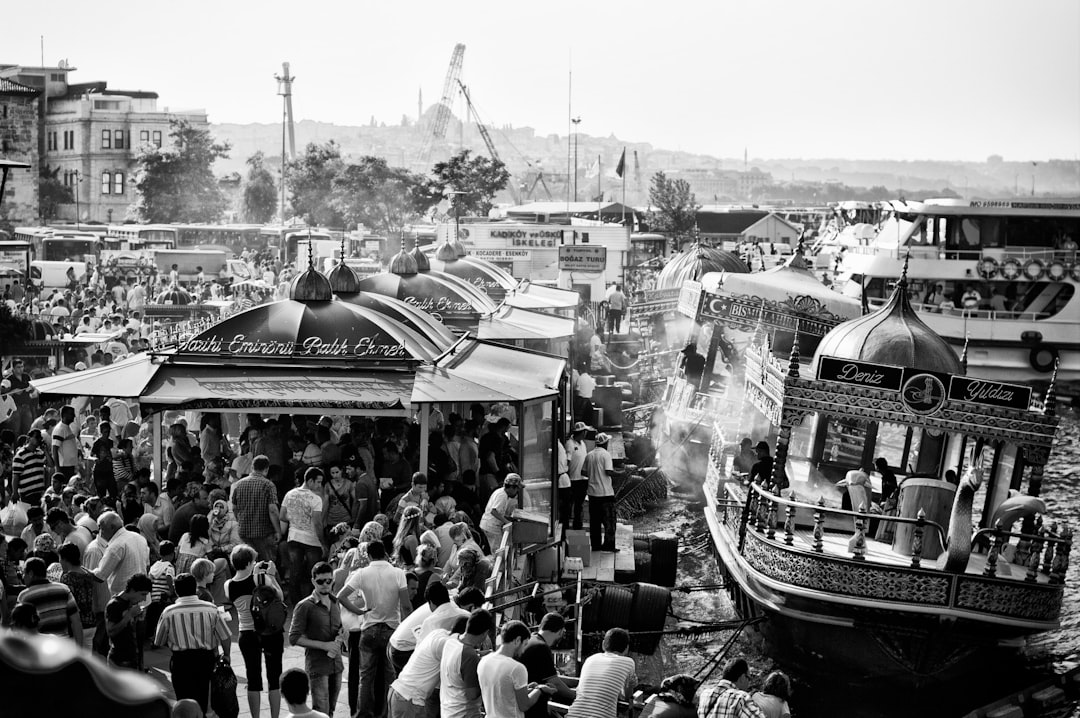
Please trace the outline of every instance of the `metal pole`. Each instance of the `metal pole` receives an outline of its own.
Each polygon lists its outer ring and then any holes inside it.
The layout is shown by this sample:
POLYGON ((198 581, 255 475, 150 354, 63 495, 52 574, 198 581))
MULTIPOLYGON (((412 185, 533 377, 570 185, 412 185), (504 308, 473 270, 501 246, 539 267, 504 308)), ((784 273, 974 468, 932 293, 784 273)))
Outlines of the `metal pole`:
POLYGON ((578 202, 578 153, 579 131, 579 125, 581 121, 581 117, 579 116, 571 120, 574 127, 574 169, 573 177, 574 201, 578 202))
POLYGON ((76 214, 76 228, 79 229, 80 225, 80 217, 81 213, 80 208, 79 185, 81 181, 79 169, 74 171, 75 179, 75 193, 77 209, 76 214))

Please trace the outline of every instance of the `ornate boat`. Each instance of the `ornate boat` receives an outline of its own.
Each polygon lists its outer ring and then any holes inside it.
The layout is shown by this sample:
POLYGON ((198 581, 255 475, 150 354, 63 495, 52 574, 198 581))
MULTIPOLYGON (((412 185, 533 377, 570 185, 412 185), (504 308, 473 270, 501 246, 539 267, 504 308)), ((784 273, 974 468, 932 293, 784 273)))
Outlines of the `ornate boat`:
POLYGON ((773 357, 767 341, 747 353, 744 407, 748 425, 769 427, 751 438, 775 442, 775 465, 768 485, 748 484, 730 470, 730 449, 719 430, 714 432, 706 481, 706 516, 720 566, 737 611, 745 618, 764 616, 758 627, 776 660, 806 675, 844 675, 845 685, 870 684, 885 679, 900 685, 924 686, 953 679, 999 662, 1033 634, 1058 629, 1073 531, 1063 522, 1050 520, 1038 495, 1057 424, 1053 383, 1041 403, 1028 387, 966 377, 963 363, 944 340, 923 324, 907 302, 905 271, 888 304, 874 313, 841 323, 821 340, 809 370, 800 365, 797 340, 787 361, 773 357), (880 456, 900 480, 896 510, 877 514, 879 481, 872 477, 873 494, 850 489, 851 509, 843 507, 841 489, 850 470, 869 466, 880 456), (957 484, 940 479, 947 471, 963 478, 957 484))

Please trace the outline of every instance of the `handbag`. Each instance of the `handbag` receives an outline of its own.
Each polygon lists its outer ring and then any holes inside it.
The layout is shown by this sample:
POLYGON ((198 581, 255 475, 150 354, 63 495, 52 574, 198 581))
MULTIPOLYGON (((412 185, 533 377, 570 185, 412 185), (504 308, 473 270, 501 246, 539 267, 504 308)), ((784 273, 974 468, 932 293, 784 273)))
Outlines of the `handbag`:
POLYGON ((224 656, 218 658, 211 677, 210 705, 214 712, 221 718, 237 718, 239 711, 239 702, 237 696, 237 689, 238 681, 234 672, 224 656))
POLYGON ((340 612, 342 626, 345 631, 350 632, 361 630, 362 621, 362 617, 343 607, 340 612))

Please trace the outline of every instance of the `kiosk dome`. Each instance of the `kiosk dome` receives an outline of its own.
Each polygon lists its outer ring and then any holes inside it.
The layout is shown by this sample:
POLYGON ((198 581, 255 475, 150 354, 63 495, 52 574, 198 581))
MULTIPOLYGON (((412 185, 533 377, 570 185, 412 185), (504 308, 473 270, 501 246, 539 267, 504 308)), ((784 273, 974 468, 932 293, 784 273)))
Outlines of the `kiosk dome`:
POLYGON ((748 273, 749 269, 737 256, 725 251, 705 246, 696 241, 670 260, 657 276, 655 289, 679 289, 689 280, 698 280, 707 273, 714 272, 748 273))

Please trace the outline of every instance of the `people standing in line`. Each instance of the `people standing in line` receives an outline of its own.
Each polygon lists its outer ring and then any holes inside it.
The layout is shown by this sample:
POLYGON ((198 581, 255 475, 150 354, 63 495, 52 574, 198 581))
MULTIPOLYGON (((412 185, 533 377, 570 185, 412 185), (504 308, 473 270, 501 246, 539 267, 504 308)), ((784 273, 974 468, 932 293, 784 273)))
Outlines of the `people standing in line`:
POLYGON ((366 547, 371 563, 352 574, 338 596, 342 606, 361 617, 360 635, 350 634, 350 643, 355 642, 356 653, 350 644, 350 695, 356 670, 351 667, 355 660, 359 672, 358 679, 357 718, 383 718, 386 713, 385 697, 387 689, 396 677, 388 652, 390 637, 401 622, 412 611, 405 572, 387 562, 385 546, 379 542, 372 542, 366 547), (356 594, 360 596, 362 604, 353 599, 356 594))
POLYGON ((314 588, 312 593, 294 605, 288 644, 305 648, 305 670, 309 678, 313 709, 322 711, 332 718, 339 694, 344 663, 342 659, 342 626, 339 600, 332 594, 333 568, 329 563, 320 561, 311 568, 311 578, 314 588))
POLYGON ((750 682, 748 663, 743 658, 730 659, 724 666, 721 680, 715 685, 702 689, 698 698, 698 718, 765 718, 765 714, 748 693, 750 682))
POLYGON ((63 636, 73 638, 77 644, 82 645, 84 637, 78 606, 69 588, 65 584, 48 581, 45 561, 37 557, 26 559, 23 574, 26 586, 17 596, 16 603, 31 605, 36 609, 39 621, 36 629, 39 633, 63 636))
MULTIPOLYGON (((584 503, 588 492, 588 476, 583 474, 582 470, 588 450, 585 440, 586 432, 592 428, 579 420, 573 425, 571 435, 566 441, 567 467, 571 488, 572 512, 572 529, 581 530, 583 526, 584 503)), ((567 516, 565 520, 570 523, 571 517, 567 516)))
POLYGON ((505 476, 502 487, 491 493, 480 521, 479 526, 487 538, 490 550, 493 554, 498 551, 502 543, 504 529, 507 524, 513 522, 513 512, 518 507, 523 478, 519 474, 511 472, 505 476))
POLYGON ((137 624, 142 615, 142 605, 152 590, 152 581, 144 572, 134 575, 128 579, 124 591, 111 599, 105 607, 105 627, 108 634, 110 647, 107 658, 110 666, 138 670, 140 663, 140 650, 137 639, 137 624))
POLYGON ((482 608, 472 613, 467 622, 465 633, 459 636, 451 636, 445 643, 440 664, 440 718, 479 718, 483 709, 480 685, 477 670, 480 659, 480 653, 494 624, 491 614, 482 608))
POLYGON ((238 526, 240 540, 256 550, 260 561, 271 561, 276 555, 276 544, 281 535, 281 527, 279 521, 279 510, 276 489, 267 477, 270 467, 270 461, 266 455, 261 454, 252 459, 251 473, 237 481, 231 488, 231 503, 238 526))
MULTIPOLYGON (((310 467, 305 471, 303 484, 289 491, 282 501, 279 522, 281 529, 287 540, 290 575, 289 603, 295 605, 311 591, 310 577, 313 568, 322 558, 325 552, 322 513, 323 507, 322 494, 323 474, 320 468, 310 467)), ((313 680, 313 692, 317 692, 318 688, 313 680)), ((309 670, 309 677, 314 678, 309 670)))
POLYGON ((561 614, 552 612, 547 614, 542 618, 537 632, 526 641, 517 657, 527 672, 528 681, 549 686, 552 690, 540 696, 536 703, 525 711, 524 718, 546 718, 548 714, 548 699, 553 698, 561 703, 569 705, 574 701, 576 693, 570 683, 576 684, 576 679, 564 677, 559 674, 556 666, 552 649, 565 635, 566 623, 561 614))
POLYGON ((168 647, 172 653, 169 666, 176 699, 189 698, 195 700, 205 713, 208 706, 210 683, 219 648, 228 662, 231 637, 231 631, 223 614, 211 603, 200 600, 196 597, 197 585, 195 577, 188 573, 181 573, 174 581, 177 598, 175 603, 165 608, 159 620, 154 641, 156 645, 168 647))
POLYGON ((388 713, 391 718, 438 718, 440 709, 438 693, 442 655, 446 643, 450 636, 464 634, 467 624, 467 616, 457 616, 453 625, 448 628, 436 628, 419 641, 413 654, 390 688, 388 698, 388 713))
POLYGON ((429 585, 425 594, 425 602, 412 610, 410 614, 401 621, 390 637, 388 647, 390 659, 394 669, 395 675, 400 673, 410 658, 415 649, 418 642, 418 633, 424 621, 433 614, 436 609, 450 602, 449 593, 444 584, 436 582, 429 585))
POLYGON ((267 626, 260 631, 256 629, 251 609, 253 595, 257 586, 266 586, 283 600, 283 593, 275 577, 274 564, 267 562, 257 563, 257 552, 252 546, 241 544, 233 548, 230 555, 231 564, 236 573, 225 584, 225 596, 236 607, 239 633, 238 643, 244 662, 247 679, 247 702, 252 716, 259 716, 262 684, 262 659, 265 655, 268 696, 271 718, 278 718, 280 713, 280 683, 284 646, 284 635, 282 630, 270 630, 267 626))
POLYGON ((530 636, 528 628, 522 621, 512 620, 502 624, 499 633, 501 642, 494 651, 480 659, 477 670, 486 716, 490 718, 524 718, 526 712, 536 704, 541 697, 552 695, 556 691, 552 686, 529 681, 526 667, 516 659, 530 636))
POLYGON ((35 505, 40 503, 46 487, 45 473, 48 458, 41 446, 42 441, 40 432, 35 430, 27 431, 25 443, 14 453, 11 466, 11 487, 13 500, 35 505))
POLYGON ((629 648, 629 633, 623 628, 612 628, 605 633, 602 644, 603 652, 590 655, 582 666, 574 701, 567 712, 566 718, 615 718, 619 714, 617 702, 623 697, 629 705, 625 718, 633 718, 633 693, 637 680, 634 660, 628 656, 629 648))
POLYGON ((297 668, 292 668, 281 674, 281 693, 285 700, 289 711, 287 718, 330 718, 326 713, 308 706, 308 699, 310 691, 310 679, 304 670, 297 668))
POLYGON ((779 671, 774 671, 765 678, 761 690, 752 694, 753 701, 762 711, 766 718, 791 718, 789 703, 791 695, 791 688, 790 681, 787 675, 779 671))
POLYGON ((616 543, 615 496, 612 480, 613 465, 612 458, 607 449, 610 437, 602 432, 596 435, 594 449, 587 454, 581 471, 588 479, 588 490, 591 548, 596 551, 616 552, 616 543))

